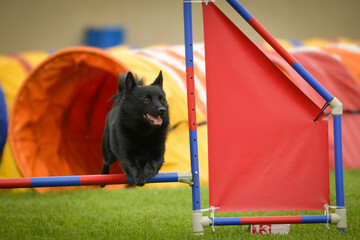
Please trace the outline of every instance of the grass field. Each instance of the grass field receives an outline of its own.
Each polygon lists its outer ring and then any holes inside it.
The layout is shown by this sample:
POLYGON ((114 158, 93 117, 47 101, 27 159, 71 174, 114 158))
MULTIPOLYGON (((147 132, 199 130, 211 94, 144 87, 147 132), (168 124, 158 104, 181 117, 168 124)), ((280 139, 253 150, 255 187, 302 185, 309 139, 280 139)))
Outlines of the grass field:
MULTIPOLYGON (((138 188, 130 188, 118 190, 91 189, 70 191, 62 193, 50 193, 40 194, 34 191, 15 194, 0 192, 0 239, 140 239, 252 239, 256 238, 275 239, 360 239, 360 170, 345 171, 344 175, 345 183, 345 201, 348 215, 348 228, 345 234, 339 233, 333 225, 329 231, 324 224, 291 225, 290 234, 282 236, 276 235, 259 236, 248 234, 246 226, 235 226, 217 227, 215 233, 209 228, 205 229, 205 235, 198 237, 193 235, 191 224, 191 191, 189 187, 160 189, 138 188)), ((245 216, 277 214, 282 215, 323 214, 323 210, 313 212, 291 212, 271 213, 245 213, 229 214, 219 213, 215 216, 245 216)), ((207 187, 202 187, 202 208, 208 208, 207 187)), ((334 197, 334 183, 331 187, 332 204, 335 204, 334 197)), ((334 176, 331 172, 331 183, 333 183, 334 176)))

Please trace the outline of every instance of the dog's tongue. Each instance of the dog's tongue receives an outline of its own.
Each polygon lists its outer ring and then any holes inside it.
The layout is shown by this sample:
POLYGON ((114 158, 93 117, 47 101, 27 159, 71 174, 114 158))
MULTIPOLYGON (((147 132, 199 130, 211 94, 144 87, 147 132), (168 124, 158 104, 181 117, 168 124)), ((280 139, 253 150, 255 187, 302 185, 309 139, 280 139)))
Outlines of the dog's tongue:
POLYGON ((156 116, 156 117, 149 114, 150 118, 153 120, 156 125, 161 125, 162 124, 162 120, 160 116, 156 116))

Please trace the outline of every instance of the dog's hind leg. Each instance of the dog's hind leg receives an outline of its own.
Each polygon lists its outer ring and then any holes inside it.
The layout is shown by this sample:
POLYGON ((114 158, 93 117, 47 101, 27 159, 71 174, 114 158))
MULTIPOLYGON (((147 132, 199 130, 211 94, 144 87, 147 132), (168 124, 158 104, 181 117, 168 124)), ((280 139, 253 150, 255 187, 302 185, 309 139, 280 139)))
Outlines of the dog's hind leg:
POLYGON ((101 174, 109 174, 110 164, 109 166, 105 160, 104 160, 102 169, 101 174))
MULTIPOLYGON (((115 161, 116 163, 117 158, 111 153, 108 153, 106 159, 104 156, 103 166, 101 174, 109 174, 110 167, 115 161)), ((101 185, 101 187, 103 187, 106 185, 101 185)))

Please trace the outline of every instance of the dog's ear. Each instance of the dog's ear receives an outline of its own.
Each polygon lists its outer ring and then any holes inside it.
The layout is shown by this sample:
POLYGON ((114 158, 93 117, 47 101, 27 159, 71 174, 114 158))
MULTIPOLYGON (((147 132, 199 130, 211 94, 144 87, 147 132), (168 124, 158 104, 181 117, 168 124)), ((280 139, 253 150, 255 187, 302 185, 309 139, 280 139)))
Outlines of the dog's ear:
POLYGON ((133 75, 130 71, 129 71, 126 77, 125 81, 124 85, 125 83, 124 89, 127 91, 131 91, 134 87, 135 89, 136 83, 135 79, 133 75))
POLYGON ((162 71, 160 71, 159 74, 155 80, 152 84, 153 85, 159 85, 162 89, 163 84, 163 80, 162 71))

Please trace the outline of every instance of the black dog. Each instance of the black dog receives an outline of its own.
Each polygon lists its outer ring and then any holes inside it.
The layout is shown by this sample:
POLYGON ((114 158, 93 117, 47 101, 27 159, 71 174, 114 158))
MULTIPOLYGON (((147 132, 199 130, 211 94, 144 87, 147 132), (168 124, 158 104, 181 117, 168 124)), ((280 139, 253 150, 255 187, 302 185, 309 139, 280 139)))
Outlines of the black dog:
POLYGON ((165 142, 169 123, 168 106, 165 94, 162 87, 163 83, 162 71, 151 85, 144 86, 142 80, 135 79, 131 71, 126 75, 119 75, 119 93, 112 98, 116 100, 107 116, 103 135, 102 146, 102 153, 104 158, 102 174, 108 174, 110 165, 119 159, 122 168, 137 186, 143 186, 147 179, 153 178, 158 172, 164 162, 165 142))

